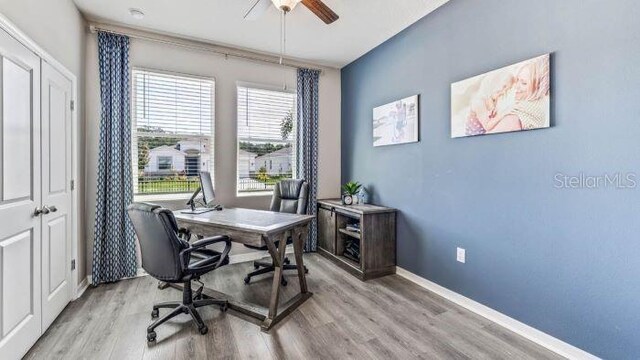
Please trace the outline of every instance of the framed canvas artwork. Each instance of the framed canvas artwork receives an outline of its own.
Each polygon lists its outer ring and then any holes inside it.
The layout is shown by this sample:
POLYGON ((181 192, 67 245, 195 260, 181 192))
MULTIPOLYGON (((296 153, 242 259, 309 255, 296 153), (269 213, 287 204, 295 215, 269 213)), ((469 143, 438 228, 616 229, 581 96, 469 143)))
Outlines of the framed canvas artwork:
POLYGON ((399 144, 415 142, 419 141, 419 110, 418 95, 414 95, 373 109, 373 144, 375 147, 379 146, 399 144))
POLYGON ((541 56, 451 84, 451 137, 453 138, 545 128, 550 127, 550 53, 541 56))

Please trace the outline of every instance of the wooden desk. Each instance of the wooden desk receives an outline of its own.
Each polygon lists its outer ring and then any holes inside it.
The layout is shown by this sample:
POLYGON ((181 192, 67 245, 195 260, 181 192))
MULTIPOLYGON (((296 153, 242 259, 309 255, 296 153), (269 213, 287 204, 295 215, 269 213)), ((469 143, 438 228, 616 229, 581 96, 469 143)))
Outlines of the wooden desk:
MULTIPOLYGON (((315 216, 290 214, 238 208, 231 208, 220 211, 214 211, 197 215, 183 214, 178 211, 173 212, 179 225, 195 234, 206 236, 225 235, 230 236, 233 242, 255 246, 267 246, 275 266, 269 307, 265 308, 257 305, 244 303, 217 291, 205 287, 202 294, 214 298, 228 300, 230 308, 260 320, 262 330, 266 331, 293 311, 312 295, 307 288, 302 254, 304 242, 307 238, 309 225, 315 216), (300 293, 287 302, 279 312, 278 303, 281 286, 282 266, 284 262, 286 243, 289 236, 293 239, 295 257, 300 285, 300 293), (279 246, 274 245, 279 241, 279 246)), ((181 289, 181 285, 177 284, 169 285, 181 289)))

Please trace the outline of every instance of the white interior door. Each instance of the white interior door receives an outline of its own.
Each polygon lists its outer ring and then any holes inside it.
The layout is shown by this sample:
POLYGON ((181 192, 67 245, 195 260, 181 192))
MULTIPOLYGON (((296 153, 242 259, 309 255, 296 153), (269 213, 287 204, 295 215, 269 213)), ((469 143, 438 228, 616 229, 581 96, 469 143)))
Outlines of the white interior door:
POLYGON ((71 121, 71 97, 72 82, 43 60, 42 65, 41 107, 42 111, 41 133, 42 139, 42 207, 44 212, 42 218, 42 330, 46 330, 53 321, 72 299, 71 241, 72 237, 72 197, 71 180, 72 176, 71 121))
POLYGON ((0 359, 20 358, 35 342, 41 334, 41 218, 33 212, 41 204, 40 153, 40 59, 7 33, 0 30, 0 359))

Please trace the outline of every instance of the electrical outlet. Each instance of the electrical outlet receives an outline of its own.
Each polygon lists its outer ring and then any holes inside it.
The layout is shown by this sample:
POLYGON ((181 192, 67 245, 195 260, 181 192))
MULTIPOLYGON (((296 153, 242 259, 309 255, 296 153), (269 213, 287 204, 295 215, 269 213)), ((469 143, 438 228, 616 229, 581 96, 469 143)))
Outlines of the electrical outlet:
POLYGON ((465 263, 466 261, 466 253, 465 249, 458 247, 457 248, 457 255, 456 257, 457 261, 461 263, 465 263))

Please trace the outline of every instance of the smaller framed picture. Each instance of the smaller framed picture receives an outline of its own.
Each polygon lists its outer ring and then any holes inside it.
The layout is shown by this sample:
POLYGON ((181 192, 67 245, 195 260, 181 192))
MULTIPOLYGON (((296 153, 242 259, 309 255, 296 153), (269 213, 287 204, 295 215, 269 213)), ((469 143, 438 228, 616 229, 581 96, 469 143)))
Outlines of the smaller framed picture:
POLYGON ((376 147, 380 146, 419 142, 419 95, 415 95, 374 108, 373 113, 373 145, 376 147))

